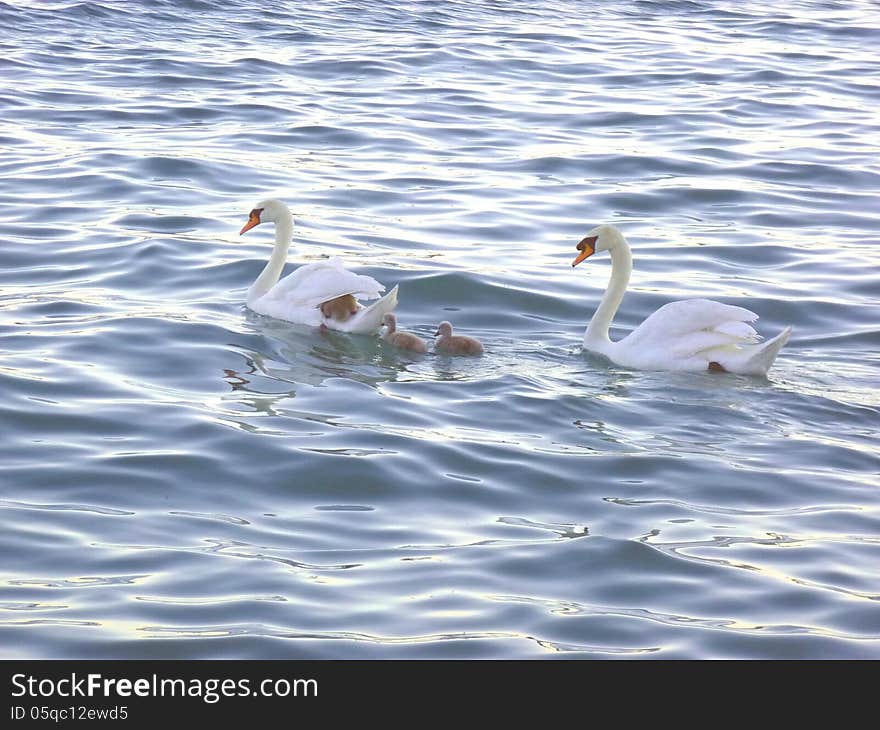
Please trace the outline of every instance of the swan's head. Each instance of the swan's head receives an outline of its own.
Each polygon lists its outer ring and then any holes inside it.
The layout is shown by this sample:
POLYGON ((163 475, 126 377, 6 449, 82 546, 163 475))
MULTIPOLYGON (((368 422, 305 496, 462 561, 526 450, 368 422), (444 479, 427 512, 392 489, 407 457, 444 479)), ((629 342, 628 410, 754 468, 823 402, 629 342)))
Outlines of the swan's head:
POLYGON ((451 323, 448 321, 442 321, 438 326, 435 336, 439 336, 448 337, 452 335, 453 329, 451 323))
POLYGON ((248 222, 241 228, 240 235, 258 225, 265 222, 277 222, 285 217, 290 218, 291 214, 289 209, 282 201, 272 199, 262 201, 254 208, 249 212, 248 222))
POLYGON ((597 252, 611 249, 618 245, 622 239, 622 235, 618 229, 612 225, 608 224, 604 224, 598 226, 593 229, 578 243, 576 248, 580 252, 576 258, 572 263, 573 267, 592 255, 597 252))

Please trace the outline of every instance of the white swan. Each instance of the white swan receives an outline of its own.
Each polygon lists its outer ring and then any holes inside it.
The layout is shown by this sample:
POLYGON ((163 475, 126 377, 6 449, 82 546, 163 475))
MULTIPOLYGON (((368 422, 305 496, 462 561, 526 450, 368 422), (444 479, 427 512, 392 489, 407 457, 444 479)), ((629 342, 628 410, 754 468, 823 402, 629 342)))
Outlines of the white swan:
POLYGON ((626 337, 616 342, 609 340, 609 327, 623 299, 632 271, 632 259, 630 247, 621 232, 612 225, 600 225, 589 232, 576 247, 580 252, 571 265, 576 265, 598 251, 609 250, 612 262, 612 273, 607 290, 584 335, 583 344, 586 350, 602 354, 619 365, 641 370, 722 371, 742 374, 765 375, 793 331, 788 327, 767 342, 759 343, 761 338, 749 323, 759 318, 757 314, 743 308, 704 299, 697 299, 672 302, 662 306, 626 337))
POLYGON ((275 222, 275 245, 268 263, 248 291, 247 306, 257 313, 299 324, 315 326, 323 325, 330 329, 359 334, 376 334, 382 325, 384 314, 393 310, 397 303, 397 285, 378 301, 367 307, 358 304, 358 311, 345 321, 325 317, 321 310, 321 303, 349 294, 362 299, 376 299, 385 288, 373 278, 348 271, 338 258, 301 266, 279 282, 292 238, 293 220, 289 208, 279 200, 265 200, 250 211, 248 222, 241 228, 240 235, 261 223, 275 222))

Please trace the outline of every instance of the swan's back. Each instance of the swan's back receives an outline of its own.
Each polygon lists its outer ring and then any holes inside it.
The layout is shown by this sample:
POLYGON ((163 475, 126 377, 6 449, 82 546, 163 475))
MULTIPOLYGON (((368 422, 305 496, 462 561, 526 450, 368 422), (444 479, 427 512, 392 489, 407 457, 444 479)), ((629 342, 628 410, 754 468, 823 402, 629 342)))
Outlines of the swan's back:
POLYGON ((385 287, 371 277, 354 273, 344 268, 340 259, 333 258, 326 261, 302 266, 280 281, 260 299, 269 299, 279 302, 288 302, 293 306, 318 307, 324 302, 349 294, 359 299, 374 299, 380 296, 385 287))
POLYGON ((758 320, 758 315, 748 309, 707 299, 690 299, 667 303, 651 314, 636 331, 661 332, 667 337, 685 334, 698 330, 711 329, 731 323, 739 322, 744 323, 758 320))
POLYGON ((641 349, 658 348, 669 354, 671 349, 682 356, 716 345, 731 343, 741 340, 754 341, 758 334, 748 323, 757 319, 758 315, 744 308, 705 299, 693 299, 667 303, 654 312, 619 344, 641 349), (689 352, 679 353, 680 345, 689 352))

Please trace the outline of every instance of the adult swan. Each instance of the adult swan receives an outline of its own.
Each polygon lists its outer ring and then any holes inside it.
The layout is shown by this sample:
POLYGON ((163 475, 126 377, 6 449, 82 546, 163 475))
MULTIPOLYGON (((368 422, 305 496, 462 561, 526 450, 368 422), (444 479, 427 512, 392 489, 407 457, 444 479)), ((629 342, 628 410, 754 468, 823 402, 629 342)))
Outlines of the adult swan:
POLYGON ((746 309, 704 299, 671 302, 661 307, 626 337, 613 343, 609 337, 609 327, 623 299, 632 271, 632 259, 630 247, 621 232, 612 225, 599 225, 576 245, 580 252, 571 265, 575 266, 598 251, 609 250, 612 262, 612 273, 607 290, 585 333, 583 343, 586 350, 601 354, 621 366, 644 370, 717 371, 764 376, 791 335, 791 327, 787 327, 775 337, 761 344, 759 334, 747 323, 758 319, 758 315, 746 309))
POLYGON ((321 311, 321 304, 348 294, 356 298, 371 299, 378 297, 385 287, 371 277, 356 274, 346 269, 338 258, 301 266, 279 282, 280 275, 285 264, 292 236, 293 222, 291 212, 285 204, 277 200, 267 200, 260 203, 250 212, 248 222, 241 228, 240 235, 263 222, 275 223, 275 245, 267 265, 248 291, 247 306, 257 313, 299 324, 315 326, 324 325, 329 328, 351 333, 374 334, 381 328, 384 314, 393 311, 397 303, 397 286, 378 301, 367 307, 358 304, 356 313, 344 321, 326 318, 321 311))

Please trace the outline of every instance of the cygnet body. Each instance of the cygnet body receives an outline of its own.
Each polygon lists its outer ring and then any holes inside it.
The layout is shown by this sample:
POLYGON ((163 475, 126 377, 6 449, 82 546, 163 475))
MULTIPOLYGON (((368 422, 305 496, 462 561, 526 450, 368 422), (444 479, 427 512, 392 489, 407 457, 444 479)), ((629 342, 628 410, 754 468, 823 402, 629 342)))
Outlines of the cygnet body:
POLYGON ((445 321, 438 326, 434 348, 437 353, 448 355, 483 355, 483 346, 477 339, 467 336, 453 335, 453 330, 451 322, 445 321))
POLYGON ((392 313, 388 313, 384 315, 383 321, 387 331, 381 336, 385 341, 399 348, 422 354, 427 352, 427 345, 423 339, 412 333, 397 330, 396 316, 392 313))
POLYGON ((320 306, 322 314, 326 319, 332 319, 338 322, 345 322, 353 315, 357 313, 359 308, 356 298, 351 294, 346 294, 324 302, 320 306))

